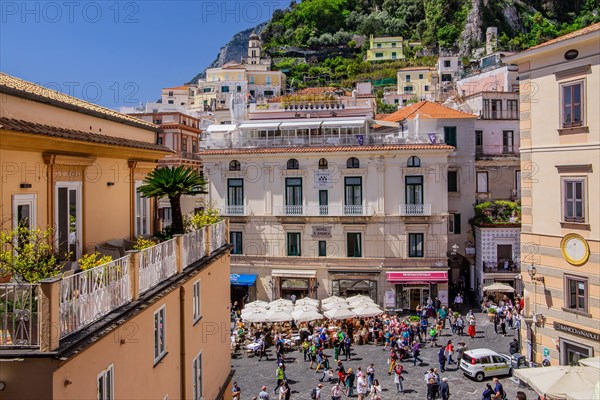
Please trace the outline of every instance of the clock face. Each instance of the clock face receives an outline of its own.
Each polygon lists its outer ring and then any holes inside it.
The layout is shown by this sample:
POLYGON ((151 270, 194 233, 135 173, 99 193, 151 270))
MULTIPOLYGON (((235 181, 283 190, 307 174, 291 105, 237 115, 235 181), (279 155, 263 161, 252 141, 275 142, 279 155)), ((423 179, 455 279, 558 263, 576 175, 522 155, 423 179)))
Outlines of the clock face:
POLYGON ((562 241, 561 246, 563 253, 564 258, 570 263, 577 266, 582 265, 588 260, 589 256, 589 248, 587 243, 584 238, 579 235, 575 234, 569 234, 564 237, 562 241))

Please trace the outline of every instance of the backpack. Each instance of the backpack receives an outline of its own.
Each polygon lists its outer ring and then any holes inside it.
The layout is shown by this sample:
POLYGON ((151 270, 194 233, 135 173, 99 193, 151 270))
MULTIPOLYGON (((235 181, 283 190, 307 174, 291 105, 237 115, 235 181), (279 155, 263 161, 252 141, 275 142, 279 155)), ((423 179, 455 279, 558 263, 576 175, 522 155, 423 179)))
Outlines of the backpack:
POLYGON ((317 389, 315 388, 313 388, 310 395, 310 398, 313 399, 313 400, 317 398, 317 389))

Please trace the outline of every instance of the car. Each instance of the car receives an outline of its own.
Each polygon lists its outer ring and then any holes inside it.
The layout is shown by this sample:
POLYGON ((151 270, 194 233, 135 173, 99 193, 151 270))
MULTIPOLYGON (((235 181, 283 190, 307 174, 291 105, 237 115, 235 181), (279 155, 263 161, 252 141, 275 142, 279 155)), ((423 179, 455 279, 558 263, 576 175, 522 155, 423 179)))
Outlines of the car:
POLYGON ((468 376, 479 382, 488 377, 504 375, 511 375, 512 371, 511 358, 506 355, 500 354, 488 349, 476 349, 467 351, 464 353, 460 363, 460 369, 468 376))

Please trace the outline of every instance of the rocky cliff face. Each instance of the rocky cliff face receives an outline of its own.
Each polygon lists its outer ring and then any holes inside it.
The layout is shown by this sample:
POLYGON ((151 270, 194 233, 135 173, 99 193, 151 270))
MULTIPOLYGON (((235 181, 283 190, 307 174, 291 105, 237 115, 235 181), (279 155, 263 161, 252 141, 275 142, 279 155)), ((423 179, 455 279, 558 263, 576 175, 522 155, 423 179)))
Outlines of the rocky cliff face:
POLYGON ((471 0, 471 9, 467 17, 464 28, 460 37, 459 50, 461 55, 468 55, 482 40, 483 35, 482 30, 483 22, 481 16, 481 12, 482 0, 471 0))
POLYGON ((196 83, 200 78, 204 78, 206 70, 207 69, 220 67, 229 62, 240 62, 242 58, 247 56, 248 42, 250 36, 253 31, 256 31, 259 35, 265 27, 267 23, 266 22, 260 24, 255 27, 236 33, 228 43, 221 48, 215 60, 203 71, 194 77, 189 83, 196 83))

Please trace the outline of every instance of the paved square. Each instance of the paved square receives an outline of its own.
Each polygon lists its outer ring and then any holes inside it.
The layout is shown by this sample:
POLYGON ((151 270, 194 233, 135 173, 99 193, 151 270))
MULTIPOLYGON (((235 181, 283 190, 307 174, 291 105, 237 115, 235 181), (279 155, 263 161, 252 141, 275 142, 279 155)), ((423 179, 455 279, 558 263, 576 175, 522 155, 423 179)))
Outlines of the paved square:
MULTIPOLYGON (((375 378, 378 379, 383 389, 382 399, 413 399, 426 400, 426 386, 424 382, 424 374, 430 367, 438 368, 437 355, 438 348, 433 348, 429 345, 421 350, 421 357, 424 362, 424 366, 413 366, 412 361, 404 361, 404 394, 398 394, 392 377, 387 374, 389 366, 387 362, 388 352, 383 350, 383 346, 365 345, 353 345, 351 361, 344 361, 345 356, 339 355, 346 369, 351 368, 355 371, 360 366, 364 372, 370 363, 375 363, 375 378)), ((268 348, 269 360, 258 361, 258 357, 248 357, 238 352, 232 363, 236 371, 234 378, 242 389, 242 399, 251 399, 258 394, 262 385, 266 385, 273 400, 278 398, 272 395, 276 380, 275 375, 276 366, 274 347, 268 348)), ((292 390, 291 399, 310 399, 310 391, 317 385, 322 374, 309 369, 309 363, 303 361, 303 354, 298 351, 286 353, 286 374, 292 390)), ((486 348, 505 354, 509 354, 509 344, 516 335, 516 331, 509 329, 507 337, 496 334, 493 326, 484 314, 477 314, 477 334, 474 340, 466 335, 462 337, 469 349, 486 348)), ((486 384, 491 382, 491 377, 479 383, 465 376, 456 366, 452 365, 440 377, 448 377, 452 399, 479 400, 486 384)), ((538 399, 535 393, 525 388, 520 388, 507 377, 499 377, 509 399, 515 399, 517 390, 525 391, 528 399, 538 399)), ((452 339, 455 344, 460 337, 451 333, 447 328, 438 343, 446 345, 447 340, 452 339)), ((324 399, 329 400, 331 383, 324 382, 324 399)), ((332 349, 326 349, 325 353, 330 357, 330 365, 334 365, 332 349)))

